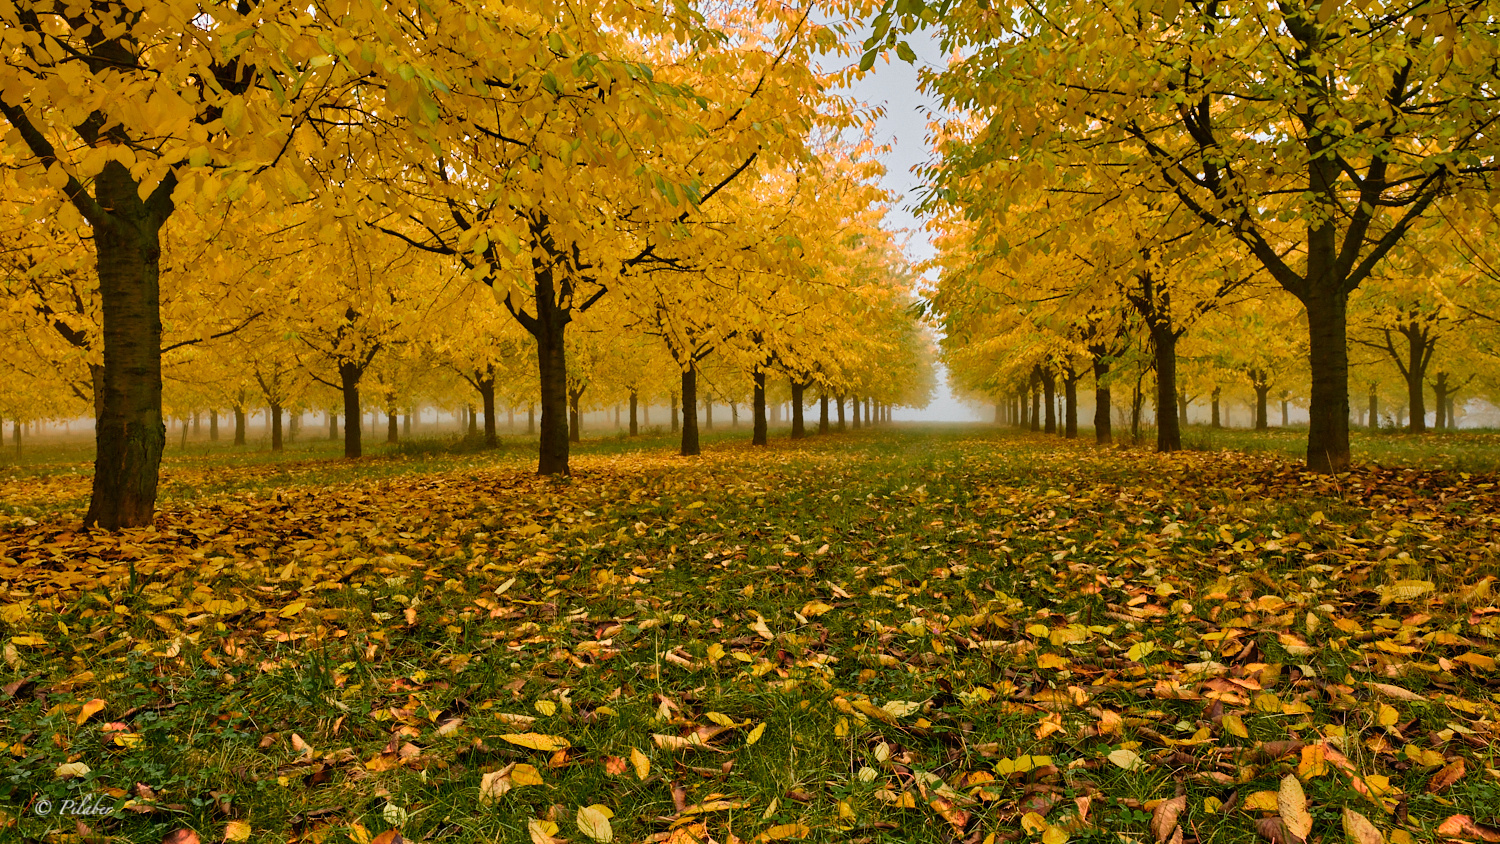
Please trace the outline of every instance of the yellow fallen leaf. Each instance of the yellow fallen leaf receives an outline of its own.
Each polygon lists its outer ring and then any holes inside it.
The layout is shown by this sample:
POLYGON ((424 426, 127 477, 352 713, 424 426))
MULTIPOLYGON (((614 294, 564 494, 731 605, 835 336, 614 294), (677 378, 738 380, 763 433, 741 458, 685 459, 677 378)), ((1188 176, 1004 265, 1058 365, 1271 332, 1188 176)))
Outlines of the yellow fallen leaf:
POLYGON ((517 763, 511 771, 511 782, 516 787, 543 785, 544 780, 537 768, 532 765, 524 763, 517 763))
POLYGON ((556 703, 550 700, 538 700, 534 703, 534 707, 541 715, 549 717, 555 714, 557 710, 556 703))
POLYGON ((1046 670, 1055 670, 1067 667, 1070 663, 1068 658, 1059 654, 1045 653, 1038 656, 1037 663, 1038 668, 1046 670))
POLYGON ((807 838, 811 831, 808 826, 799 822, 793 823, 776 825, 762 832, 755 840, 760 841, 769 841, 807 838))
POLYGON ((580 832, 595 841, 605 844, 613 840, 613 832, 609 820, 613 815, 612 810, 601 804, 594 804, 586 807, 580 807, 577 811, 575 819, 580 832))
POLYGON ((55 770, 55 776, 60 779, 68 779, 86 776, 91 770, 87 764, 80 762, 73 762, 59 765, 55 770))
POLYGON ((225 841, 236 842, 245 841, 249 839, 252 831, 249 823, 238 820, 233 820, 226 824, 223 836, 225 841))
POLYGON ((834 607, 820 601, 814 600, 806 603, 800 611, 803 616, 810 618, 820 616, 834 609, 834 607))
POLYGON ((498 739, 523 747, 544 752, 551 752, 571 747, 567 739, 551 735, 529 732, 516 734, 501 734, 498 739))
POLYGON ((549 820, 533 819, 528 822, 528 831, 532 844, 564 844, 564 839, 554 837, 559 830, 558 825, 554 822, 549 820))
POLYGON ((76 718, 76 725, 82 725, 106 706, 104 699, 95 698, 84 703, 76 718))
POLYGON ((1278 807, 1278 793, 1274 791, 1262 790, 1253 793, 1243 801, 1243 805, 1246 809, 1264 811, 1276 811, 1278 807))
POLYGON ((1137 753, 1132 750, 1121 748, 1113 751, 1106 757, 1111 763, 1124 770, 1131 771, 1146 767, 1145 763, 1137 753))
POLYGON ((1278 790, 1277 804, 1278 812, 1286 826, 1288 832, 1297 839, 1305 841, 1312 830, 1313 819, 1307 809, 1305 795, 1300 782, 1296 776, 1289 774, 1284 777, 1278 790))
POLYGON ((1231 714, 1223 717, 1221 724, 1225 731, 1239 738, 1245 739, 1249 739, 1249 733, 1240 716, 1231 714))
POLYGON ((1384 838, 1381 834, 1366 817, 1358 812, 1346 807, 1343 811, 1343 827, 1350 844, 1385 844, 1384 838))
POLYGON ((307 604, 305 601, 299 600, 293 602, 282 609, 278 614, 282 619, 291 619, 298 615, 306 608, 307 604))
POLYGON ((764 734, 766 729, 766 723, 763 722, 751 730, 746 737, 746 746, 751 746, 758 742, 764 734))
POLYGON ((638 749, 632 747, 630 755, 630 759, 638 780, 644 781, 648 777, 650 770, 650 761, 648 757, 638 749))

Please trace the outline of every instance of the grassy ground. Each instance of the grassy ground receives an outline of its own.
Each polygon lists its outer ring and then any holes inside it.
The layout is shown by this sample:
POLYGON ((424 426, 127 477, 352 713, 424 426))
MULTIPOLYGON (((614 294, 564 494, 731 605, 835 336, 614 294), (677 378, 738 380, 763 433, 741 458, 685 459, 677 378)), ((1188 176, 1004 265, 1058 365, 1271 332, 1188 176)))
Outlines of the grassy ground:
POLYGON ((1340 838, 1346 807, 1366 818, 1393 844, 1490 835, 1500 801, 1495 576, 1500 497, 1494 474, 1368 467, 1333 479, 1304 475, 1274 450, 1161 455, 985 430, 956 428, 849 433, 757 451, 721 432, 695 461, 674 456, 667 441, 586 443, 569 481, 538 480, 521 443, 493 452, 415 444, 353 465, 313 455, 168 455, 163 513, 152 531, 78 532, 88 467, 45 457, 4 474, 0 508, 0 637, 5 641, 0 743, 10 756, 0 787, 0 840, 156 842, 182 828, 209 840, 368 842, 395 828, 410 840, 476 841, 772 841, 1134 841, 1291 843, 1306 818, 1309 840, 1340 838), (63 803, 90 796, 110 813, 63 816, 63 803))

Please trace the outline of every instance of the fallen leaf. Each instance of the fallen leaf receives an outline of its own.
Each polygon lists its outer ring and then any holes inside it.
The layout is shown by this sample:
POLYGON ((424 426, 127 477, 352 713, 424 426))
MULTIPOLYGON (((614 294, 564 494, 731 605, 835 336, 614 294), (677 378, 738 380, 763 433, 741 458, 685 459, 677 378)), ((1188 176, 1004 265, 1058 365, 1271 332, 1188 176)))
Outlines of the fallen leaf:
POLYGON ((576 814, 576 822, 580 832, 597 842, 611 842, 613 838, 613 832, 610 822, 613 812, 601 804, 595 804, 585 807, 580 807, 576 814))
POLYGON ((651 767, 649 758, 637 748, 631 748, 630 759, 638 780, 644 781, 648 777, 651 767))
POLYGON ((1129 749, 1121 748, 1113 751, 1106 757, 1111 763, 1122 769, 1129 771, 1137 770, 1145 767, 1145 763, 1135 751, 1129 749))
POLYGON ((1287 832, 1298 841, 1305 841, 1312 830, 1313 819, 1307 809, 1305 795, 1300 782, 1294 775, 1288 774, 1282 779, 1278 794, 1277 805, 1279 815, 1285 823, 1287 832))
POLYGON ((227 822, 223 836, 225 841, 238 842, 248 840, 252 831, 249 823, 239 820, 235 820, 227 822))
POLYGON ((1153 812, 1150 826, 1153 834, 1158 842, 1165 842, 1171 835, 1173 830, 1177 828, 1179 815, 1185 810, 1187 803, 1186 795, 1182 795, 1164 800, 1158 804, 1153 812))
POLYGON ((76 718, 76 724, 81 726, 97 713, 104 709, 106 702, 102 699, 96 698, 85 702, 76 718))
POLYGON ((1465 762, 1461 758, 1453 761, 1435 773, 1429 781, 1426 787, 1428 793, 1437 794, 1442 792, 1455 783, 1465 775, 1465 762))
POLYGON ((1365 816, 1349 808, 1345 807, 1342 814, 1344 831, 1350 844, 1385 844, 1384 838, 1381 834, 1365 816))
POLYGON ((167 834, 163 839, 162 844, 200 844, 199 836, 193 831, 185 828, 181 828, 167 834))
POLYGON ((551 752, 571 747, 569 740, 556 736, 529 732, 516 734, 501 734, 498 738, 509 743, 535 750, 546 752, 551 752))
POLYGON ((551 820, 533 819, 528 822, 528 831, 532 844, 565 844, 565 839, 554 837, 559 829, 557 824, 551 820))

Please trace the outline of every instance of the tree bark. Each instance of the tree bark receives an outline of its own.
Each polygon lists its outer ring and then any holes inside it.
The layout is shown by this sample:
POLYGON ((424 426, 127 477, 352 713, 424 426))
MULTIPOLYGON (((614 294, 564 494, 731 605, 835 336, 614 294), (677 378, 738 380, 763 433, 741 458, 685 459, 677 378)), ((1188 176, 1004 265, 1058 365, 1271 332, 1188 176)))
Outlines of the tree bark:
POLYGON ((1157 419, 1157 451, 1163 453, 1181 450, 1181 430, 1178 424, 1177 408, 1176 347, 1178 334, 1169 327, 1150 324, 1156 371, 1157 390, 1156 395, 1157 419))
MULTIPOLYGON (((1347 470, 1351 462, 1349 440, 1348 361, 1346 322, 1347 291, 1324 289, 1330 286, 1314 281, 1309 285, 1313 292, 1304 301, 1309 327, 1309 357, 1311 372, 1310 418, 1306 462, 1308 468, 1316 472, 1333 473, 1347 470)), ((1314 245, 1309 242, 1309 275, 1314 276, 1312 265, 1314 245)))
POLYGON ((1082 374, 1070 370, 1063 373, 1064 391, 1064 436, 1068 439, 1075 439, 1077 435, 1077 384, 1082 374))
POLYGON ((565 329, 571 318, 570 312, 558 306, 551 270, 543 268, 535 272, 537 313, 531 328, 537 344, 541 413, 538 470, 539 475, 569 475, 569 436, 565 329))
POLYGON ((1447 372, 1440 372, 1433 383, 1435 406, 1435 429, 1444 430, 1452 427, 1452 421, 1449 412, 1449 388, 1447 372))
POLYGON ((1217 429, 1222 427, 1221 422, 1220 408, 1221 388, 1215 385, 1211 395, 1211 427, 1217 429))
POLYGON ((792 424, 791 439, 797 439, 806 438, 804 414, 804 400, 805 384, 794 379, 791 384, 792 400, 792 424))
POLYGON ((1096 387, 1094 423, 1097 445, 1108 445, 1112 443, 1111 416, 1111 400, 1110 389, 1103 380, 1109 371, 1110 362, 1102 356, 1095 356, 1093 363, 1093 371, 1096 387))
POLYGON ((851 428, 858 431, 861 427, 861 400, 856 396, 851 396, 851 428))
POLYGON ((580 410, 581 396, 586 389, 580 388, 575 390, 571 389, 568 392, 569 410, 570 416, 569 441, 574 443, 581 442, 582 414, 580 410))
POLYGON ((1254 429, 1259 431, 1268 430, 1268 396, 1270 385, 1266 375, 1261 369, 1251 372, 1252 384, 1256 397, 1255 418, 1254 429))
POLYGON ((246 445, 246 430, 247 426, 246 413, 244 409, 237 406, 234 410, 235 428, 233 445, 238 446, 242 446, 246 445))
POLYGON ((336 410, 330 409, 328 412, 328 437, 330 441, 339 439, 338 416, 336 410))
POLYGON ((870 427, 876 424, 877 421, 872 412, 873 400, 868 397, 864 400, 864 417, 866 426, 870 427))
POLYGON ((704 404, 704 426, 706 430, 713 431, 713 403, 712 396, 706 396, 704 404))
POLYGON ((821 391, 819 406, 819 419, 818 432, 820 435, 828 433, 830 429, 829 398, 826 390, 821 391))
POLYGON ((386 412, 387 416, 387 444, 395 444, 399 443, 399 415, 397 410, 393 408, 388 408, 386 412))
POLYGON ((638 408, 639 398, 636 390, 632 388, 629 394, 629 436, 633 437, 638 436, 639 431, 638 426, 638 408))
POLYGON ((355 362, 345 361, 340 363, 339 370, 343 399, 343 414, 345 419, 344 438, 344 458, 349 459, 359 459, 362 455, 362 411, 359 390, 359 384, 363 374, 363 368, 355 362))
POLYGON ((753 380, 752 414, 753 418, 752 435, 752 445, 763 446, 768 445, 768 431, 766 397, 765 393, 766 377, 764 369, 757 368, 754 373, 753 380))
POLYGON ((481 395, 484 417, 484 428, 485 446, 492 448, 498 445, 497 425, 495 395, 495 380, 493 366, 489 366, 484 377, 476 380, 481 395))
MULTIPOLYGON (((22 423, 17 419, 13 421, 12 435, 16 461, 20 462, 23 452, 22 423)), ((0 427, 0 432, 3 432, 3 427, 0 427)))
POLYGON ((272 402, 269 407, 271 432, 271 449, 273 453, 283 452, 283 433, 282 420, 283 408, 279 403, 272 402))
POLYGON ((161 403, 160 231, 172 209, 170 194, 176 178, 171 176, 144 202, 138 194, 139 184, 125 165, 114 159, 106 164, 94 183, 97 202, 109 214, 92 226, 102 317, 103 359, 102 397, 96 429, 96 453, 90 505, 84 524, 112 530, 147 526, 153 522, 160 463, 166 436, 161 403))
POLYGON ((1369 386, 1368 399, 1368 426, 1370 430, 1379 430, 1379 418, 1378 382, 1371 382, 1369 386))
POLYGON ((1036 432, 1041 432, 1042 402, 1042 394, 1039 383, 1033 383, 1031 389, 1031 431, 1036 432))
POLYGON ((681 391, 682 419, 680 452, 682 456, 691 456, 700 454, 699 436, 697 412, 696 382, 697 378, 696 365, 690 361, 681 376, 681 391))
POLYGON ((1285 428, 1289 427, 1289 392, 1283 391, 1280 400, 1282 421, 1281 422, 1281 427, 1285 428))

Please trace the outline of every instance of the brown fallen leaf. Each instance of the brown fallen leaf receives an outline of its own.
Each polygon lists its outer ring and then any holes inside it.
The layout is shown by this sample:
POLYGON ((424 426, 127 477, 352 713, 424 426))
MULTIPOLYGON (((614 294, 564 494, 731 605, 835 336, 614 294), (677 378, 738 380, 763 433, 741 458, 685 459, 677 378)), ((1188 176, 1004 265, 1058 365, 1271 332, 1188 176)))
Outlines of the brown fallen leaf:
POLYGON ((1426 787, 1426 791, 1431 794, 1439 794, 1455 783, 1465 775, 1465 761, 1460 758, 1448 764, 1433 775, 1426 787))
POLYGON ((1437 827, 1436 832, 1440 835, 1447 837, 1465 838, 1485 841, 1493 844, 1500 841, 1500 829, 1478 824, 1468 815, 1456 814, 1447 819, 1437 827))
POLYGON ((1185 795, 1164 800, 1158 804, 1153 812, 1150 824, 1151 830, 1157 842, 1165 842, 1172 834, 1173 830, 1177 828, 1179 815, 1186 809, 1187 799, 1185 795))
POLYGON ((163 839, 162 844, 200 844, 200 839, 196 832, 186 828, 181 828, 167 834, 163 839))
POLYGON ((1286 829, 1285 824, 1279 816, 1272 816, 1258 819, 1256 823, 1257 834, 1274 844, 1294 844, 1294 840, 1286 829))

